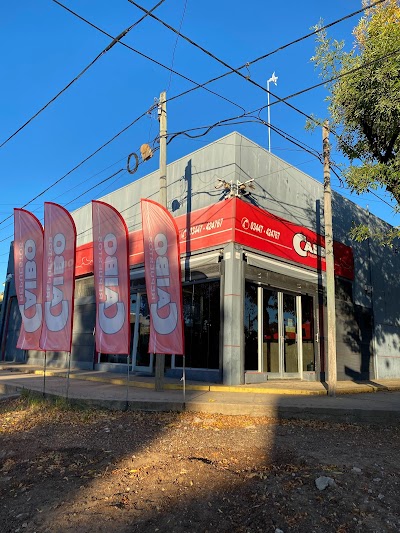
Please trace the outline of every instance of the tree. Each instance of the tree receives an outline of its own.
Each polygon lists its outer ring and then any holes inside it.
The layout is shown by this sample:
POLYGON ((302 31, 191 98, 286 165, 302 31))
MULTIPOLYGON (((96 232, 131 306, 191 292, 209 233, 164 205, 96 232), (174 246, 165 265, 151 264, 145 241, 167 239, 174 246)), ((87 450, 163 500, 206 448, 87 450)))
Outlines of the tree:
MULTIPOLYGON (((353 32, 355 40, 353 49, 349 52, 344 51, 344 42, 330 39, 325 30, 318 32, 316 52, 312 60, 325 81, 329 91, 329 110, 331 117, 331 129, 337 133, 337 149, 348 158, 350 163, 343 173, 349 188, 358 194, 382 187, 388 192, 396 203, 396 209, 400 211, 400 10, 399 0, 385 0, 373 6, 372 0, 363 0, 364 14, 353 32)), ((368 228, 359 226, 352 231, 353 239, 362 240, 370 236, 368 228)), ((380 235, 381 240, 388 244, 396 237, 400 236, 400 227, 384 235, 380 235)))

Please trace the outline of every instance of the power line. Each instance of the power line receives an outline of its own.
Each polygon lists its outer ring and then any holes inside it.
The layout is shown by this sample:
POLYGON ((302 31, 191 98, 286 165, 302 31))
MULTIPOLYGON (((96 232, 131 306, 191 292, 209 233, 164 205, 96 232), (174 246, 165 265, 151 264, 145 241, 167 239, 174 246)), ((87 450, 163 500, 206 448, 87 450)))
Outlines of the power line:
MULTIPOLYGON (((230 70, 231 71, 206 82, 203 86, 207 84, 222 78, 232 73, 236 74, 247 81, 273 97, 278 101, 283 103, 292 109, 296 111, 313 122, 316 122, 316 119, 302 111, 273 93, 247 76, 240 72, 240 70, 253 64, 279 51, 300 41, 318 33, 321 31, 357 14, 364 11, 364 9, 360 9, 325 26, 317 29, 312 32, 281 47, 250 62, 246 63, 237 69, 231 66, 227 63, 208 50, 180 32, 164 21, 150 12, 139 4, 133 0, 127 0, 132 4, 176 34, 207 55, 230 70)), ((170 101, 195 89, 193 88, 183 93, 168 100, 170 101)), ((386 0, 379 0, 368 7, 373 7, 385 1, 386 0)))
MULTIPOLYGON (((116 135, 111 139, 104 144, 98 149, 80 163, 66 174, 58 180, 55 182, 49 187, 26 204, 22 207, 25 207, 44 194, 48 190, 52 187, 54 186, 67 176, 78 168, 83 164, 89 159, 95 155, 102 149, 109 144, 125 131, 146 114, 148 113, 146 112, 136 119, 130 124, 122 130, 116 135)), ((319 159, 320 159, 320 154, 317 153, 319 152, 314 151, 314 153, 303 146, 305 145, 300 142, 301 141, 294 141, 289 139, 289 135, 275 127, 273 127, 275 132, 282 136, 291 142, 292 142, 302 149, 309 152, 310 153, 319 159)), ((52 0, 56 3, 62 7, 63 7, 69 11, 83 20, 79 15, 77 15, 73 12, 64 6, 59 2, 56 0, 52 0)), ((188 92, 184 92, 179 95, 177 95, 174 97, 170 98, 170 100, 177 98, 188 92)), ((292 106, 291 106, 302 114, 307 117, 312 119, 312 117, 309 117, 304 113, 297 109, 292 106)), ((230 70, 232 71, 227 74, 231 74, 232 72, 236 72, 236 70, 231 68, 228 64, 227 66, 232 69, 230 70)), ((146 16, 149 15, 154 17, 154 15, 150 15, 150 11, 145 10, 146 12, 146 16)), ((0 222, 0 225, 6 220, 12 217, 10 216, 0 222)), ((201 85, 198 83, 196 88, 198 88, 202 87, 206 84, 201 85)), ((285 101, 283 100, 285 99, 281 99, 270 93, 271 94, 279 100, 285 101)), ((121 42, 120 41, 116 41, 125 46, 128 46, 121 42)), ((252 64, 253 63, 260 59, 260 58, 255 59, 257 60, 252 61, 252 64)), ((266 89, 261 86, 258 86, 263 89, 262 90, 266 91, 266 89)), ((263 125, 268 125, 264 122, 266 121, 262 121, 263 125)), ((132 3, 136 5, 132 0, 128 0, 132 3)), ((94 27, 96 26, 93 25, 85 20, 85 22, 87 22, 94 27)), ((165 69, 166 68, 171 71, 173 69, 169 69, 163 65, 165 69)), ((287 99, 294 96, 290 95, 291 96, 287 97, 285 98, 287 99)), ((211 80, 205 84, 210 83, 214 80, 211 80)), ((96 27, 97 30, 98 29, 104 33, 103 31, 96 27)), ((313 32, 312 34, 309 34, 309 36, 315 33, 317 32, 313 32)), ((177 31, 172 28, 172 30, 176 32, 177 31)), ((333 26, 334 23, 329 24, 333 26)), ((380 3, 381 2, 376 2, 376 4, 380 3)), ((243 76, 240 72, 239 75, 243 76)), ((144 10, 144 7, 140 9, 144 10)), ((115 37, 114 41, 117 39, 115 37)), ((132 50, 136 52, 138 51, 134 50, 132 50)), ((239 107, 243 109, 240 105, 239 107)), ((258 121, 260 120, 258 116, 258 121)), ((157 17, 155 17, 158 21, 157 17)), ((179 31, 179 35, 181 35, 179 31)), ((337 23, 338 21, 334 22, 337 23)), ((353 15, 348 15, 351 16, 353 15)), ((342 20, 344 19, 339 19, 342 20)), ((220 96, 222 95, 217 95, 220 96)), ((212 126, 215 127, 217 126, 212 126)))
MULTIPOLYGON (((99 171, 87 178, 81 181, 76 185, 64 191, 60 194, 55 197, 52 198, 51 201, 54 201, 63 196, 64 196, 71 191, 77 188, 82 186, 82 184, 87 182, 102 173, 109 169, 113 166, 122 161, 126 159, 126 155, 125 157, 104 168, 100 171, 99 171)), ((10 223, 0 228, 0 232, 1 231, 13 226, 13 222, 10 223)), ((40 204, 40 207, 31 211, 34 213, 37 212, 43 204, 40 204)), ((6 204, 14 206, 16 204, 6 204)))
MULTIPOLYGON (((118 41, 119 44, 132 51, 138 55, 163 68, 173 74, 178 76, 195 85, 196 87, 190 89, 188 93, 199 88, 204 88, 208 92, 212 94, 245 111, 245 109, 240 105, 226 97, 204 86, 212 81, 200 84, 192 79, 155 59, 146 54, 121 41, 118 41)), ((71 14, 106 36, 114 40, 113 36, 104 30, 61 3, 57 0, 52 0, 71 14)), ((187 93, 186 92, 169 99, 168 102, 187 93)))
POLYGON ((85 191, 70 201, 64 204, 64 208, 65 207, 76 201, 78 199, 85 195, 89 192, 111 179, 117 175, 124 171, 125 170, 121 168, 110 176, 104 179, 90 188, 85 191))
MULTIPOLYGON (((48 107, 54 102, 68 89, 86 73, 90 68, 118 42, 132 30, 136 26, 148 16, 153 11, 166 1, 164 0, 160 0, 151 10, 130 26, 125 29, 106 46, 87 66, 64 87, 31 117, 4 141, 0 145, 0 149, 4 146, 14 137, 36 118, 48 107)), ((53 0, 54 3, 60 3, 56 0, 53 0)))
MULTIPOLYGON (((386 59, 391 56, 396 54, 400 52, 400 47, 398 49, 363 64, 357 67, 355 67, 319 83, 296 92, 283 98, 279 101, 275 101, 270 104, 271 106, 276 104, 298 96, 315 89, 352 74, 358 71, 373 65, 386 59)), ((340 135, 331 130, 330 131, 336 136, 340 135)))
MULTIPOLYGON (((286 44, 281 46, 274 50, 256 58, 252 61, 248 62, 237 68, 237 70, 241 70, 250 66, 272 55, 299 42, 317 34, 322 31, 358 14, 364 11, 364 9, 360 9, 343 17, 314 30, 314 31, 292 41, 286 44)), ((202 87, 219 80, 227 76, 231 75, 234 71, 229 71, 220 75, 209 80, 202 85, 202 87)), ((191 88, 177 96, 182 96, 191 92, 198 88, 191 88)), ((379 0, 369 7, 373 7, 387 0, 379 0)), ((169 101, 172 99, 170 97, 169 101)))
MULTIPOLYGON (((153 18, 191 44, 213 59, 227 68, 233 73, 237 74, 237 75, 253 85, 259 88, 266 93, 269 94, 286 105, 304 116, 310 120, 315 122, 315 119, 286 101, 282 101, 280 97, 271 92, 261 85, 242 73, 237 69, 231 66, 211 52, 200 45, 171 26, 161 19, 148 11, 148 10, 141 6, 133 0, 127 0, 136 7, 146 13, 152 18, 153 18)), ((169 99, 170 102, 173 99, 169 99)))
MULTIPOLYGON (((332 22, 320 27, 309 33, 275 49, 242 66, 240 69, 249 66, 269 57, 274 54, 302 41, 307 39, 329 28, 334 26, 359 14, 365 11, 365 8, 361 8, 332 22)), ((369 9, 388 0, 378 0, 374 3, 367 7, 369 9)))
MULTIPOLYGON (((173 69, 176 50, 178 44, 179 36, 177 36, 176 39, 172 55, 171 65, 171 69, 173 69)), ((181 30, 186 11, 187 5, 187 0, 184 1, 184 6, 182 15, 179 27, 179 31, 181 30)), ((169 80, 168 85, 166 90, 167 92, 169 91, 172 79, 172 70, 170 70, 169 80)))
MULTIPOLYGON (((34 197, 23 205, 22 208, 26 207, 44 194, 49 190, 62 181, 72 173, 93 157, 131 127, 147 114, 150 111, 146 111, 139 116, 135 118, 132 122, 121 130, 119 132, 93 152, 74 167, 34 197)), ((0 225, 1 225, 13 216, 12 214, 0 221, 0 225)), ((154 104, 150 109, 154 108, 157 105, 154 104)))

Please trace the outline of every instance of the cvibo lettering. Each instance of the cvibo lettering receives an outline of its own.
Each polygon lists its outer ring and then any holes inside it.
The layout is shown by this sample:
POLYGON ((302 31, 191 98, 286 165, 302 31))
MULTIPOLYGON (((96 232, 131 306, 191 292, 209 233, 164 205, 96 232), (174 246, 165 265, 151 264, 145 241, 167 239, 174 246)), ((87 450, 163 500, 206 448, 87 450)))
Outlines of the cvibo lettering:
POLYGON ((48 263, 47 272, 48 276, 47 293, 46 291, 47 299, 51 297, 51 300, 45 302, 45 317, 47 328, 51 331, 55 332, 60 331, 65 327, 69 317, 69 306, 68 301, 64 299, 63 287, 64 283, 65 262, 63 254, 66 244, 66 240, 64 234, 58 233, 54 237, 49 239, 48 263), (61 303, 61 311, 58 315, 53 314, 54 307, 61 303), (53 259, 53 253, 55 254, 53 259))
POLYGON ((26 260, 25 267, 23 267, 23 263, 21 260, 19 263, 20 274, 23 274, 24 284, 24 290, 25 302, 19 306, 24 326, 26 332, 31 333, 37 331, 40 327, 42 323, 42 309, 41 305, 37 303, 37 296, 34 290, 37 289, 37 267, 35 259, 36 253, 36 242, 32 239, 25 241, 25 245, 20 245, 20 256, 25 256, 26 260), (32 317, 28 318, 25 313, 30 308, 34 308, 34 314, 32 317))
POLYGON ((325 257, 325 248, 316 244, 317 243, 311 243, 304 234, 298 233, 293 236, 293 246, 298 255, 302 257, 307 257, 309 253, 310 255, 325 257))
POLYGON ((168 242, 165 234, 159 233, 154 240, 154 249, 157 255, 155 263, 157 291, 158 302, 150 304, 150 311, 154 327, 157 333, 165 335, 172 333, 175 329, 177 325, 178 315, 176 303, 171 302, 171 296, 167 289, 170 285, 170 274, 168 257, 165 255, 168 248, 168 242), (168 313, 163 317, 159 316, 159 311, 166 307, 167 306, 168 313))
MULTIPOLYGON (((101 249, 103 248, 106 255, 104 263, 104 276, 100 276, 100 283, 104 278, 104 291, 105 301, 99 304, 99 324, 102 331, 107 334, 115 334, 123 327, 125 320, 125 306, 123 302, 119 301, 119 294, 118 261, 115 255, 118 246, 116 236, 110 233, 105 236, 103 242, 99 241, 98 245, 99 253, 99 264, 100 270, 102 273, 101 262, 101 249), (115 304, 116 313, 110 317, 104 312, 115 304)), ((103 288, 99 284, 99 293, 103 295, 103 288)))

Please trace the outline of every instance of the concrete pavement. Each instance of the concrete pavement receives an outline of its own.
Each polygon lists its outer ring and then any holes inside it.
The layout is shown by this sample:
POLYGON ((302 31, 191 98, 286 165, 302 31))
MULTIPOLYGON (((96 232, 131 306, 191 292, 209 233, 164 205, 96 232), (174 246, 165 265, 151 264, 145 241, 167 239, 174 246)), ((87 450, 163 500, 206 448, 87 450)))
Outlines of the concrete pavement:
MULTIPOLYGON (((215 413, 230 415, 265 416, 276 418, 290 418, 313 419, 341 422, 362 422, 391 424, 400 422, 400 380, 383 381, 358 384, 351 382, 338 382, 338 395, 333 398, 329 397, 323 383, 293 381, 289 382, 270 382, 260 385, 251 385, 232 387, 194 382, 187 382, 185 400, 183 396, 182 383, 177 380, 166 379, 165 388, 161 393, 154 390, 154 378, 131 375, 128 387, 126 376, 118 374, 100 372, 73 370, 70 375, 68 387, 69 402, 114 409, 134 409, 164 411, 184 411, 215 413)), ((42 369, 25 365, 14 365, 0 364, 0 393, 13 394, 25 389, 39 394, 43 392, 44 379, 42 369)), ((48 397, 66 397, 68 383, 65 369, 47 369, 45 390, 48 397)))

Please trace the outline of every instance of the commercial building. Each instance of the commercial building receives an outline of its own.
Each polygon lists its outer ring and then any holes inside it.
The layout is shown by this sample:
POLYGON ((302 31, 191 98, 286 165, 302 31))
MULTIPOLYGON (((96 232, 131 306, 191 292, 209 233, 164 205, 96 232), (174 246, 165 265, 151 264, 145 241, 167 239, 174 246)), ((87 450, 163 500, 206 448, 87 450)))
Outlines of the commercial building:
MULTIPOLYGON (((326 314, 323 201, 323 185, 241 135, 235 132, 168 165, 167 184, 168 209, 176 219, 180 233, 187 378, 234 384, 260 382, 270 379, 322 380, 326 369, 326 314)), ((361 243, 349 242, 351 224, 367 223, 373 231, 385 229, 388 225, 339 194, 333 193, 333 206, 337 333, 337 379, 371 379, 400 377, 400 290, 397 274, 400 270, 400 256, 395 248, 382 248, 370 239, 361 243)), ((147 373, 153 372, 154 356, 148 353, 149 319, 144 275, 140 204, 140 198, 158 199, 158 172, 154 172, 101 198, 117 209, 124 217, 130 232, 131 321, 133 371, 147 373)), ((92 262, 91 207, 89 203, 72 213, 78 232, 72 368, 126 370, 126 356, 96 353, 94 346, 95 307, 92 262)), ((13 277, 8 275, 0 323, 1 333, 0 360, 42 363, 43 354, 39 352, 23 353, 15 348, 20 322, 13 277)), ((167 356, 167 375, 180 375, 182 371, 182 356, 167 356)), ((65 366, 66 355, 62 353, 47 353, 48 365, 65 366)), ((7 274, 13 274, 12 253, 7 274)))

